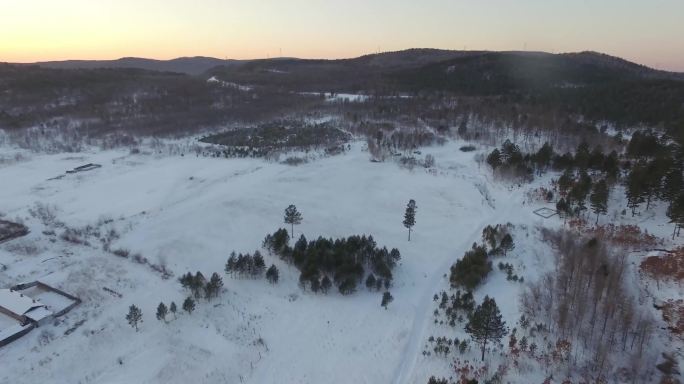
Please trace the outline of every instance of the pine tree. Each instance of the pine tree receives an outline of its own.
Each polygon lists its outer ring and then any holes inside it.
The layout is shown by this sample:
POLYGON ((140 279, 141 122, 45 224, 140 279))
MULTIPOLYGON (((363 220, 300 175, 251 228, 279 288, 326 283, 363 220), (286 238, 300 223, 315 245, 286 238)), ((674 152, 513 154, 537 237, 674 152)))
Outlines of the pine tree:
POLYGON ((384 292, 382 297, 381 306, 387 309, 388 304, 392 302, 393 300, 393 298, 389 291, 385 291, 387 292, 384 292))
POLYGON ((590 196, 590 203, 593 213, 597 214, 596 222, 596 226, 598 223, 599 215, 607 213, 607 203, 609 194, 609 190, 606 182, 604 178, 594 185, 593 190, 590 196))
POLYGON ((370 290, 375 288, 376 280, 375 276, 371 273, 370 273, 367 278, 365 284, 367 288, 368 289, 370 290))
POLYGON ((212 297, 216 297, 223 285, 222 279, 215 271, 209 280, 206 284, 205 289, 205 296, 209 301, 212 297))
POLYGON ((163 321, 161 320, 166 321, 166 316, 168 313, 168 309, 166 305, 162 302, 161 301, 157 308, 156 317, 158 320, 163 321))
POLYGON ((129 311, 127 315, 126 314, 126 319, 130 325, 134 328, 135 328, 136 332, 138 331, 138 324, 143 322, 141 310, 136 306, 132 304, 129 308, 129 311))
POLYGON ((319 293, 317 292, 321 289, 321 285, 320 281, 317 276, 312 276, 310 279, 310 287, 312 292, 315 293, 319 293))
POLYGON ((579 169, 583 170, 587 168, 589 164, 590 155, 589 146, 586 140, 582 140, 582 142, 578 145, 574 159, 576 165, 579 169))
POLYGON ((204 276, 203 276, 201 272, 197 271, 195 275, 191 277, 190 288, 195 298, 200 298, 201 294, 204 289, 206 285, 206 280, 204 276))
POLYGON ((294 225, 299 225, 302 221, 302 217, 301 213, 297 211, 296 205, 289 205, 285 211, 284 222, 291 225, 291 236, 294 236, 294 225))
POLYGON ((193 298, 191 297, 187 297, 184 301, 182 306, 184 310, 190 314, 195 310, 195 302, 193 298))
POLYGON ((279 272, 277 268, 273 263, 268 269, 266 273, 266 277, 268 281, 272 284, 276 284, 278 282, 279 278, 279 272))
POLYGON ((252 275, 255 276, 261 276, 263 272, 265 269, 265 262, 263 257, 259 251, 258 250, 254 252, 253 259, 253 264, 254 270, 253 268, 252 275))
POLYGON ((507 233, 501 240, 499 246, 504 253, 504 256, 506 256, 507 252, 513 250, 515 247, 513 240, 511 235, 507 233))
POLYGON ((407 205, 404 217, 403 225, 408 229, 408 241, 410 241, 410 237, 412 228, 415 224, 415 216, 417 207, 415 200, 411 199, 407 205))
POLYGON ((175 302, 171 302, 170 307, 169 305, 169 310, 173 315, 175 320, 177 318, 176 315, 177 310, 177 306, 176 306, 175 302))
POLYGON ((471 335, 472 339, 481 346, 482 358, 483 362, 487 344, 490 342, 499 342, 507 333, 507 329, 494 299, 485 296, 483 303, 476 308, 465 328, 466 332, 471 335))
POLYGON ((558 182, 558 187, 560 192, 563 193, 567 193, 568 191, 571 187, 574 181, 574 177, 571 171, 571 170, 568 169, 564 171, 564 173, 559 177, 558 182))
POLYGON ((326 274, 321 281, 321 291, 325 294, 327 294, 329 290, 332 286, 332 282, 328 276, 326 274))
POLYGON ((673 232, 673 241, 678 228, 684 227, 684 193, 680 193, 669 205, 666 213, 671 222, 675 225, 673 232))
POLYGON ((628 208, 630 208, 632 213, 632 218, 635 214, 635 210, 639 205, 644 202, 644 185, 642 167, 638 166, 634 166, 631 170, 627 177, 626 184, 626 193, 628 205, 628 208))
POLYGON ((236 268, 237 257, 235 251, 232 251, 226 263, 225 268, 225 272, 228 274, 232 275, 234 272, 236 268))
POLYGON ((669 171, 665 175, 661 194, 665 200, 671 202, 676 199, 679 194, 684 190, 684 179, 683 172, 681 165, 674 167, 669 171))
POLYGON ((502 165, 502 159, 501 152, 497 149, 499 148, 495 148, 487 157, 486 162, 491 166, 493 170, 496 170, 498 167, 502 165))

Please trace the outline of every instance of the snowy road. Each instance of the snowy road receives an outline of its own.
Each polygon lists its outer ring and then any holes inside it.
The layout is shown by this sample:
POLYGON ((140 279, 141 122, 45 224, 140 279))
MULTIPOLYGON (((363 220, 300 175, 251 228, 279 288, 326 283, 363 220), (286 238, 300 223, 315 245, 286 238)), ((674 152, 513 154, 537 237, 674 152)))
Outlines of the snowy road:
MULTIPOLYGON (((416 367, 417 360, 420 355, 421 347, 426 340, 425 333, 432 315, 431 306, 433 303, 432 296, 437 292, 443 289, 441 284, 443 283, 442 276, 456 260, 448 260, 441 265, 428 277, 432 283, 428 285, 422 295, 422 298, 419 305, 416 309, 415 316, 409 339, 404 351, 399 365, 396 369, 392 384, 397 384, 412 383, 411 379, 416 367)), ((489 224, 504 222, 503 218, 509 218, 518 204, 508 204, 504 212, 499 212, 495 211, 477 224, 474 229, 460 245, 457 249, 462 254, 466 252, 470 248, 472 244, 480 239, 482 228, 489 224)))

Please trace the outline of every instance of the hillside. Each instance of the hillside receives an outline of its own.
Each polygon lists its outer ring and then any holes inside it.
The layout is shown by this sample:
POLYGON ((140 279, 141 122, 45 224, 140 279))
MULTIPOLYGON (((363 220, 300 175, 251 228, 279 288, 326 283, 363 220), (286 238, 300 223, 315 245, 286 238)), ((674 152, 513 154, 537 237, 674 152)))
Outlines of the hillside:
POLYGON ((197 75, 202 73, 213 67, 221 65, 229 67, 237 64, 241 61, 235 60, 226 60, 209 57, 201 57, 183 57, 167 60, 160 60, 132 57, 127 57, 114 60, 76 60, 54 61, 37 62, 35 64, 45 68, 64 69, 86 69, 109 68, 135 68, 155 71, 185 73, 191 75, 197 75))

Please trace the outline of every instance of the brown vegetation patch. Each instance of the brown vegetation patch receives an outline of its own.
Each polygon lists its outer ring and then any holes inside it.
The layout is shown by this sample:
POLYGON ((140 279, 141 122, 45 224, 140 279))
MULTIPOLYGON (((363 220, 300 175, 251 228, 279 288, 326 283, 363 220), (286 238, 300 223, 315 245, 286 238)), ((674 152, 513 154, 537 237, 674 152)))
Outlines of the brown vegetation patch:
POLYGON ((591 227, 587 226, 587 222, 578 218, 569 221, 570 227, 580 231, 584 234, 615 246, 620 246, 625 248, 640 249, 656 246, 662 244, 662 240, 646 231, 642 231, 640 227, 636 225, 620 225, 608 224, 591 227))
POLYGON ((684 280, 684 247, 680 247, 672 251, 661 254, 663 255, 650 256, 642 261, 640 267, 648 276, 657 280, 664 279, 671 279, 675 281, 680 281, 684 280))
POLYGON ((665 302, 660 308, 662 312, 662 316, 664 321, 668 324, 668 328, 672 333, 681 337, 684 333, 684 299, 679 299, 675 300, 671 299, 665 302))

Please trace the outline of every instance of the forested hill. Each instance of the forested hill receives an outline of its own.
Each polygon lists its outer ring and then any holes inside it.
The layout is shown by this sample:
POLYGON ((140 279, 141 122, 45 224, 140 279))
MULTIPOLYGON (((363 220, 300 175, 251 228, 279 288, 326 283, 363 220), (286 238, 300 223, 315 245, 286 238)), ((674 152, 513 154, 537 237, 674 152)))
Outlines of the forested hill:
POLYGON ((616 58, 591 52, 555 55, 542 53, 535 54, 514 52, 506 53, 492 52, 429 64, 415 70, 403 70, 389 75, 400 89, 416 92, 429 90, 448 91, 463 95, 476 96, 505 96, 506 100, 563 109, 595 119, 602 119, 627 124, 677 125, 684 123, 684 76, 680 74, 655 70, 616 58))
MULTIPOLYGON (((487 115, 510 118, 541 113, 553 115, 550 121, 577 121, 610 122, 625 126, 645 126, 665 129, 674 137, 684 135, 684 74, 656 70, 618 58, 594 52, 559 54, 536 52, 453 51, 430 49, 413 49, 338 60, 311 60, 288 58, 242 61, 226 61, 208 58, 188 58, 162 62, 124 58, 115 65, 156 66, 160 71, 125 68, 97 68, 55 69, 48 66, 98 66, 97 62, 62 62, 43 66, 0 64, 0 125, 10 129, 30 126, 55 117, 70 117, 89 121, 103 131, 119 128, 136 130, 143 126, 154 131, 165 131, 167 126, 182 126, 184 130, 197 125, 214 126, 234 120, 252 120, 309 106, 317 100, 301 97, 304 92, 360 93, 383 96, 403 93, 434 101, 443 98, 460 98, 487 115), (216 63, 223 63, 196 75, 169 73, 182 70, 195 72, 216 63), (207 82, 212 76, 224 82, 207 82)), ((375 104, 392 102, 376 99, 375 104)))

